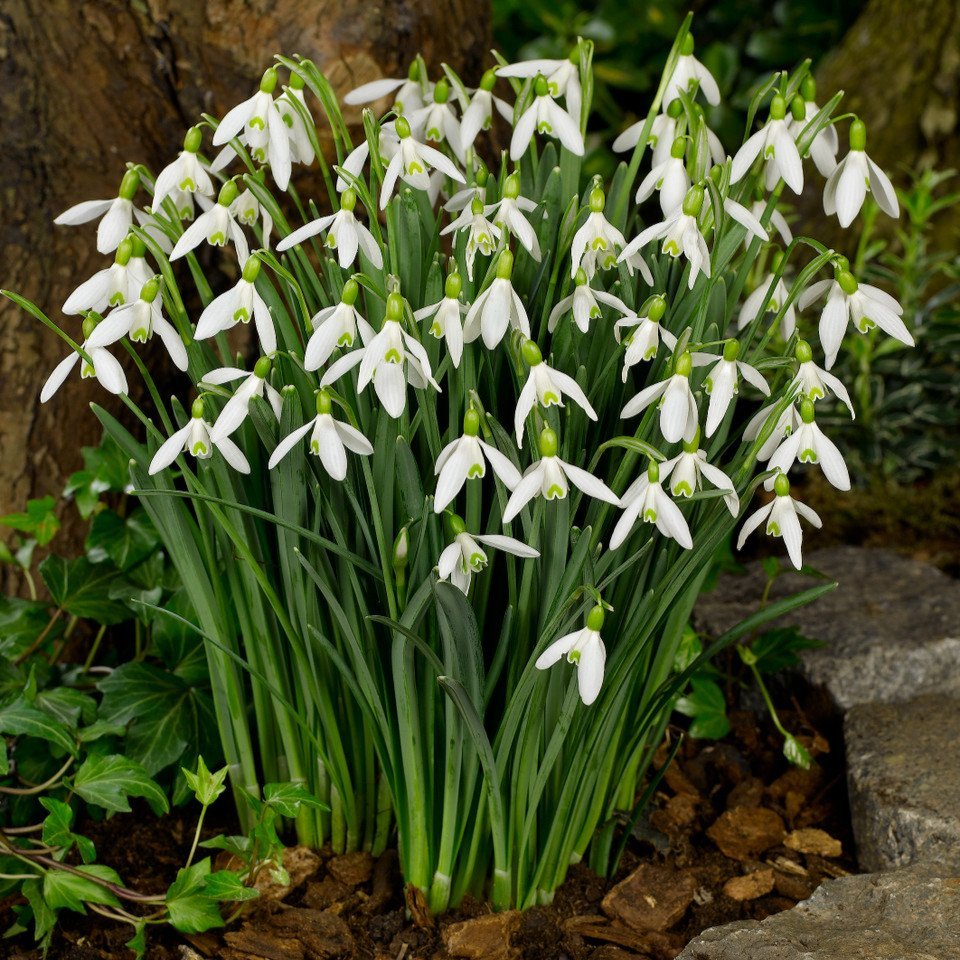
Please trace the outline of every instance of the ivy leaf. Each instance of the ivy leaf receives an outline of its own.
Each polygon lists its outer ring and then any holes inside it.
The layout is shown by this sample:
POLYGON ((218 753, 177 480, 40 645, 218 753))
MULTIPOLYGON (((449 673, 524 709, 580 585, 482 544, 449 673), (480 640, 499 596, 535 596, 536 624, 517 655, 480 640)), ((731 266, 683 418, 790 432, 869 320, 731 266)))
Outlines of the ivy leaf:
MULTIPOLYGON (((85 914, 84 902, 120 907, 119 901, 112 891, 91 879, 63 869, 51 868, 45 873, 43 883, 43 895, 48 906, 53 910, 66 909, 85 914)), ((103 865, 88 865, 75 868, 81 873, 117 884, 122 883, 119 875, 112 869, 103 865)))
POLYGON ((22 696, 0 709, 0 733, 9 735, 38 737, 56 745, 67 753, 74 754, 76 750, 73 737, 65 725, 49 713, 31 704, 22 696))
POLYGON ((229 870, 222 870, 210 874, 206 879, 203 889, 203 894, 209 899, 220 902, 232 901, 237 902, 248 901, 259 897, 259 891, 254 888, 244 886, 238 874, 229 870))
POLYGON ((123 578, 112 564, 92 564, 85 556, 70 560, 51 555, 40 564, 39 570, 55 603, 69 613, 80 618, 92 620, 103 625, 113 625, 130 617, 130 612, 121 601, 111 598, 110 593, 111 587, 123 578))
POLYGON ((44 939, 52 930, 56 922, 56 912, 49 906, 45 897, 41 880, 39 879, 25 881, 19 890, 27 900, 33 913, 34 925, 34 936, 37 941, 44 939))
POLYGON ((325 803, 314 796, 300 784, 289 782, 284 783, 267 783, 263 789, 263 799, 265 804, 272 807, 283 817, 292 818, 297 816, 302 805, 328 810, 329 808, 325 803))
POLYGON ((43 823, 42 840, 48 846, 61 848, 65 854, 76 845, 83 861, 87 865, 96 859, 95 845, 89 838, 73 833, 72 828, 75 813, 68 804, 51 797, 40 797, 40 804, 49 812, 43 823))
POLYGON ((158 546, 160 537, 143 508, 138 508, 125 518, 110 510, 103 510, 95 516, 86 541, 88 559, 96 565, 107 559, 111 560, 121 571, 125 571, 145 560, 158 546))
POLYGON ((248 863, 253 844, 249 836, 242 835, 218 835, 200 842, 199 846, 206 849, 214 849, 227 851, 244 863, 248 863))
MULTIPOLYGON (((209 678, 206 656, 201 636, 195 630, 173 617, 160 616, 155 619, 152 634, 152 641, 157 654, 169 668, 189 683, 207 685, 209 678)), ((165 609, 191 622, 196 622, 196 615, 185 589, 181 588, 170 596, 164 605, 165 609)))
POLYGON ((135 954, 135 960, 141 960, 145 956, 147 944, 146 935, 146 924, 142 921, 135 924, 135 933, 124 945, 135 954))
POLYGON ((11 513, 0 517, 0 524, 10 527, 20 532, 33 537, 40 546, 45 546, 52 540, 60 527, 60 522, 55 513, 56 500, 51 495, 43 498, 28 500, 26 511, 11 513))
POLYGON ((84 800, 112 812, 130 812, 129 796, 144 797, 156 814, 166 813, 169 808, 167 798, 161 789, 149 776, 141 765, 122 755, 88 756, 72 780, 73 789, 84 800))
POLYGON ((812 757, 805 747, 791 734, 787 734, 783 746, 783 754, 790 763, 805 770, 810 768, 812 761, 812 757))
POLYGON ((196 774, 183 767, 182 772, 190 788, 194 791, 197 801, 205 807, 210 805, 224 792, 226 776, 229 768, 225 766, 214 773, 209 772, 202 756, 198 756, 196 774))
POLYGON ((726 702, 721 687, 712 680, 695 677, 690 681, 690 690, 687 695, 678 699, 675 706, 676 710, 684 715, 692 718, 688 734, 695 739, 720 739, 729 732, 730 724, 726 714, 726 702))
POLYGON ((34 705, 46 710, 72 730, 76 729, 80 722, 89 723, 95 719, 97 711, 96 701, 92 697, 70 687, 59 686, 39 691, 34 698, 34 705))
MULTIPOLYGON (((0 597, 0 657, 7 659, 15 659, 35 641, 50 623, 50 612, 48 604, 41 602, 12 597, 0 597)), ((51 626, 46 635, 48 639, 54 640, 62 634, 65 624, 61 619, 51 626)))
POLYGON ((211 870, 209 858, 205 858, 189 867, 180 869, 175 880, 167 890, 166 902, 170 924, 183 933, 200 933, 210 929, 225 926, 216 901, 205 896, 204 889, 211 870))
POLYGON ((764 632, 750 645, 750 650, 753 655, 755 667, 763 673, 774 673, 799 665, 799 652, 806 649, 815 649, 824 645, 821 641, 804 637, 797 628, 793 627, 771 629, 764 632))
POLYGON ((81 516, 86 519, 96 511, 103 493, 110 491, 121 492, 129 481, 129 459, 117 443, 106 435, 99 447, 82 447, 82 453, 85 466, 83 470, 72 474, 64 491, 64 496, 74 498, 81 516))

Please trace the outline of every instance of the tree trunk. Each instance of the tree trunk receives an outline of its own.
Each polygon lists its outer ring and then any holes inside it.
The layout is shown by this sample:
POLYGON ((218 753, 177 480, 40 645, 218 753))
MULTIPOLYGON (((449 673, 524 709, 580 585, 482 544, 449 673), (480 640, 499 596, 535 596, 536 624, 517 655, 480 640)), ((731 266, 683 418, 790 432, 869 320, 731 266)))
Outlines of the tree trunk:
MULTIPOLYGON (((186 128, 204 111, 218 116, 251 93, 274 53, 301 54, 314 60, 339 93, 376 77, 403 75, 415 53, 420 49, 434 72, 444 60, 477 81, 489 46, 489 13, 487 0, 337 0, 88 0, 5 0, 0 15, 0 107, 4 116, 0 173, 0 286, 22 293, 59 321, 60 307, 71 290, 109 260, 95 253, 94 227, 56 227, 52 218, 76 201, 114 197, 127 160, 144 162, 156 171, 177 154, 186 128)), ((28 496, 59 495, 67 475, 80 466, 80 445, 97 442, 100 427, 87 407, 91 399, 118 408, 94 382, 72 380, 43 408, 38 404, 39 387, 66 350, 59 338, 4 299, 0 314, 0 514, 21 508, 28 496)), ((67 329, 79 340, 79 318, 68 318, 67 329)))

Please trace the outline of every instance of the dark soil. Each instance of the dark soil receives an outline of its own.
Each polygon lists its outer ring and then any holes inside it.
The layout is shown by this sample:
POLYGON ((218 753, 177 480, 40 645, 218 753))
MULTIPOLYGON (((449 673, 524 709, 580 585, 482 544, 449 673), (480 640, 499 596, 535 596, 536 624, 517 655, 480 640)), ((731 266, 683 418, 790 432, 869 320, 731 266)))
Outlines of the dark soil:
MULTIPOLYGON (((422 917, 419 926, 410 917, 392 850, 376 862, 365 853, 342 856, 295 851, 288 866, 299 883, 279 899, 255 901, 246 915, 227 929, 186 938, 167 928, 153 931, 147 955, 151 960, 178 960, 202 958, 292 960, 445 960, 451 956, 522 960, 666 960, 677 955, 688 940, 707 927, 747 918, 761 919, 804 900, 823 880, 854 870, 839 726, 810 691, 799 702, 780 696, 781 718, 816 757, 811 771, 791 768, 781 756, 781 741, 765 714, 731 710, 732 732, 722 741, 686 741, 662 781, 646 817, 636 828, 614 880, 599 877, 582 864, 573 868, 552 904, 517 914, 489 916, 489 906, 472 900, 434 922, 422 917)), ((95 841, 102 861, 117 869, 131 888, 160 893, 171 882, 188 851, 194 824, 180 812, 156 820, 146 810, 82 827, 95 841)), ((97 917, 63 913, 48 960, 99 960, 132 956, 123 946, 132 930, 97 917)), ((0 944, 0 955, 23 960, 39 960, 40 955, 25 936, 0 944)), ((231 823, 212 821, 209 833, 231 831, 231 823)), ((10 900, 0 903, 0 912, 9 915, 10 900)))

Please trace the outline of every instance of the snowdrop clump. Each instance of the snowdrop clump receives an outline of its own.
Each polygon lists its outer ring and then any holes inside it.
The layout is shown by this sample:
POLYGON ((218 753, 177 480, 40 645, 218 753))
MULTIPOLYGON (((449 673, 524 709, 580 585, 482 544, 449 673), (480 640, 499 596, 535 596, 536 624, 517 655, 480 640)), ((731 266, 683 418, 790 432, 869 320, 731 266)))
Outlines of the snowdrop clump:
POLYGON ((70 295, 63 337, 72 350, 41 389, 48 403, 75 367, 114 394, 128 390, 118 357, 143 350, 148 372, 157 357, 152 334, 195 386, 190 397, 141 414, 147 434, 138 441, 103 410, 98 414, 130 455, 133 482, 179 569, 199 627, 209 639, 221 736, 236 784, 302 778, 332 810, 297 822, 302 842, 381 849, 396 824, 405 876, 440 911, 491 876, 494 903, 527 905, 550 897, 569 864, 588 850, 600 865, 611 846, 593 833, 617 809, 631 809, 657 721, 669 707, 675 646, 715 550, 725 538, 761 531, 784 540, 790 561, 801 568, 803 524, 821 525, 787 479, 798 464, 817 465, 841 491, 851 484, 841 453, 816 423, 821 404, 851 404, 845 386, 829 372, 851 328, 912 343, 899 303, 856 278, 847 259, 788 224, 783 192, 821 191, 825 211, 848 226, 870 192, 884 212, 897 216, 897 194, 867 154, 864 124, 837 120, 838 95, 821 106, 807 66, 774 75, 750 107, 759 122, 743 144, 720 145, 701 106, 721 97, 685 25, 668 59, 662 97, 613 146, 628 153, 610 183, 580 178, 590 145, 591 45, 581 40, 567 60, 492 65, 473 90, 448 66, 432 75, 418 57, 405 78, 370 81, 343 98, 346 105, 377 104, 344 116, 327 81, 310 61, 278 58, 252 96, 222 118, 190 128, 180 154, 158 174, 130 164, 115 199, 83 202, 56 219, 70 225, 98 219, 97 248, 116 257, 70 295), (216 294, 203 277, 213 258, 234 278, 216 294), (334 147, 325 154, 316 131, 325 124, 334 147))

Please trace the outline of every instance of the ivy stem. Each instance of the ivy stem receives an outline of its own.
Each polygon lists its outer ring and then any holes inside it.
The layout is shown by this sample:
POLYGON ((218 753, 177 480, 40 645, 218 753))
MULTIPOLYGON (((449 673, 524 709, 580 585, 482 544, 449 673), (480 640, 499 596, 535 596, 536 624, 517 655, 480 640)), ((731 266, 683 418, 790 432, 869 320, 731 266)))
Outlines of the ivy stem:
POLYGON ((5 794, 19 796, 29 796, 44 792, 44 791, 53 787, 62 777, 74 762, 75 758, 71 755, 60 769, 55 773, 46 781, 40 784, 22 788, 0 786, 0 793, 5 794))

